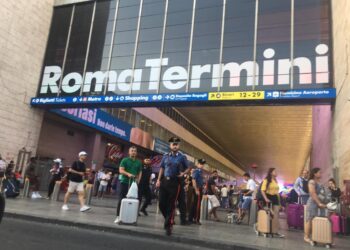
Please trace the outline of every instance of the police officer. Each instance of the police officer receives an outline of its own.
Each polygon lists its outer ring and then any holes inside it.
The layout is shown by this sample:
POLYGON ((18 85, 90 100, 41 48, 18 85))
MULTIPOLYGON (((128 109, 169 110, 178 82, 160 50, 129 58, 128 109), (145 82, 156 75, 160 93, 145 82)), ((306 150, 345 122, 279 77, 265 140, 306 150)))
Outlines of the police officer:
POLYGON ((189 171, 188 164, 186 156, 179 152, 180 139, 176 137, 171 137, 169 140, 171 152, 163 156, 160 166, 160 170, 156 186, 160 188, 159 191, 159 207, 165 220, 164 225, 165 230, 167 235, 171 235, 172 231, 172 227, 174 223, 174 217, 176 205, 180 192, 183 187, 181 183, 181 179, 183 179, 183 175, 189 171))
POLYGON ((199 159, 197 162, 197 168, 193 171, 192 178, 192 182, 195 192, 193 205, 190 211, 189 218, 189 222, 194 224, 201 225, 200 220, 200 216, 201 202, 203 194, 203 183, 204 185, 203 178, 203 170, 202 172, 203 167, 206 162, 204 159, 199 159))

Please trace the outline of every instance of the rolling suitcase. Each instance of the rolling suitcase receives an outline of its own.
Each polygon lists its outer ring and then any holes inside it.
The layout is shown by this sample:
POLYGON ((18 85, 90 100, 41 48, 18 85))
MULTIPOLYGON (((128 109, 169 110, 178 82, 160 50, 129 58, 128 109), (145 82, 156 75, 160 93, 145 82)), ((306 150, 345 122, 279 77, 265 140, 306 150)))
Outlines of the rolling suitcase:
POLYGON ((350 217, 342 216, 340 217, 341 225, 341 233, 345 235, 349 235, 350 233, 350 217))
POLYGON ((119 224, 136 225, 137 225, 138 212, 139 206, 139 200, 137 199, 124 198, 122 201, 121 205, 119 218, 120 218, 119 224))
POLYGON ((287 210, 287 222, 288 228, 296 228, 303 229, 304 227, 304 207, 301 203, 300 205, 300 197, 298 200, 298 203, 293 203, 288 205, 287 210))
POLYGON ((339 215, 335 214, 331 215, 330 219, 332 223, 332 232, 335 233, 340 233, 342 231, 341 228, 341 217, 339 215))
POLYGON ((324 245, 328 248, 330 248, 333 242, 332 231, 332 224, 330 220, 326 217, 314 217, 312 221, 312 240, 311 245, 313 246, 319 243, 324 245))
POLYGON ((277 233, 278 229, 276 222, 277 219, 278 221, 278 216, 272 211, 272 207, 268 208, 266 208, 259 210, 257 215, 256 232, 257 235, 263 234, 264 237, 271 236, 272 236, 277 233))

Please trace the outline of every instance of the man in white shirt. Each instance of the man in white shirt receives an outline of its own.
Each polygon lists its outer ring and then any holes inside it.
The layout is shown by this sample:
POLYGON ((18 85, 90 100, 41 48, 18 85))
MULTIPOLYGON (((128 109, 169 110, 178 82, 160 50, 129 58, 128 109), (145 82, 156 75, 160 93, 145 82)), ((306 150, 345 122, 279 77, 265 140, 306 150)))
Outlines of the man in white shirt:
POLYGON ((237 224, 240 224, 244 217, 248 212, 249 211, 252 200, 252 196, 256 188, 256 184, 254 180, 252 179, 251 178, 249 173, 245 173, 243 176, 244 181, 248 183, 247 184, 246 189, 241 191, 241 199, 238 206, 239 207, 237 220, 237 224))
POLYGON ((228 208, 228 190, 226 185, 224 185, 221 190, 221 194, 222 208, 228 208))
POLYGON ((101 198, 102 198, 107 190, 108 182, 110 181, 111 177, 111 173, 106 170, 100 175, 100 180, 99 193, 98 197, 101 198))

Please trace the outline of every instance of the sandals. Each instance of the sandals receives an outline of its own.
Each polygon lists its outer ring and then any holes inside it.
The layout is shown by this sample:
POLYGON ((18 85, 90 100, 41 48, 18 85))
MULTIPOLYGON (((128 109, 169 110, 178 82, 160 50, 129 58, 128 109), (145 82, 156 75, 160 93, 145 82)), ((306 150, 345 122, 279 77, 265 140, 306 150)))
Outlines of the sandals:
POLYGON ((310 238, 306 236, 304 236, 304 240, 305 242, 310 244, 312 242, 310 238))

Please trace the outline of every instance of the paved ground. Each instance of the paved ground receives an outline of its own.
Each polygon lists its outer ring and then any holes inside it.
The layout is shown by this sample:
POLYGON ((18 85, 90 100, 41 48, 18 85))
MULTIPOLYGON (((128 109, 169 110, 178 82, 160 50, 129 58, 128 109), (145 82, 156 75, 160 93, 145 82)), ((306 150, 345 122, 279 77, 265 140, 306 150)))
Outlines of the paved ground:
POLYGON ((209 248, 197 247, 191 245, 173 242, 159 241, 155 241, 151 239, 142 237, 135 237, 105 232, 88 230, 80 228, 25 221, 15 219, 5 218, 0 228, 1 242, 1 250, 12 250, 16 249, 27 250, 37 250, 41 249, 60 250, 64 249, 69 250, 84 250, 88 249, 109 250, 131 250, 135 249, 170 250, 178 250, 180 249, 187 250, 194 249, 192 250, 201 249, 206 250, 209 248))
MULTIPOLYGON (((7 216, 42 222, 47 222, 108 232, 121 235, 134 235, 138 237, 146 237, 161 241, 176 242, 214 249, 242 249, 243 246, 258 249, 314 249, 303 242, 303 234, 299 231, 281 231, 287 237, 283 239, 257 237, 254 232, 252 227, 245 225, 239 225, 222 223, 218 223, 211 221, 204 221, 202 226, 190 225, 192 226, 180 226, 178 220, 171 237, 165 236, 163 228, 163 220, 161 216, 156 213, 156 205, 152 204, 150 216, 146 217, 139 217, 138 226, 124 226, 112 224, 115 217, 115 208, 93 206, 92 210, 86 213, 80 213, 79 208, 77 204, 70 204, 70 211, 61 211, 62 202, 58 202, 46 200, 19 199, 12 200, 8 199, 6 209, 7 216)), ((335 238, 335 249, 350 249, 350 237, 339 237, 335 238)), ((281 220, 282 225, 286 220, 281 220)), ((108 201, 112 204, 116 201, 108 201)))

